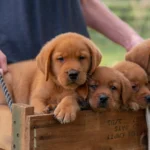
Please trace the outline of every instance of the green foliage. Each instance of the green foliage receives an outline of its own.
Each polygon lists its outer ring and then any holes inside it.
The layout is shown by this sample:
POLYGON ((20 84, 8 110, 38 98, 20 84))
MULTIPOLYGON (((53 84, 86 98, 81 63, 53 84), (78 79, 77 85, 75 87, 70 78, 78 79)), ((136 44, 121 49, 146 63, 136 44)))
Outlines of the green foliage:
POLYGON ((94 42, 99 48, 101 51, 103 56, 101 65, 111 66, 112 65, 119 61, 123 60, 124 58, 125 53, 125 49, 118 45, 114 43, 102 35, 95 31, 91 29, 89 29, 89 31, 91 38, 94 42))
MULTIPOLYGON (((118 16, 132 27, 144 38, 150 38, 150 3, 145 0, 103 0, 104 3, 118 16)), ((89 32, 92 39, 95 43, 100 49, 103 55, 103 57, 101 65, 111 66, 112 65, 119 61, 123 60, 124 58, 125 53, 125 49, 109 40, 107 38, 93 30, 89 29, 89 32)))
POLYGON ((141 35, 146 38, 149 37, 150 33, 146 31, 150 30, 150 5, 149 0, 103 0, 106 5, 118 16, 123 20, 129 24, 131 26, 141 35))

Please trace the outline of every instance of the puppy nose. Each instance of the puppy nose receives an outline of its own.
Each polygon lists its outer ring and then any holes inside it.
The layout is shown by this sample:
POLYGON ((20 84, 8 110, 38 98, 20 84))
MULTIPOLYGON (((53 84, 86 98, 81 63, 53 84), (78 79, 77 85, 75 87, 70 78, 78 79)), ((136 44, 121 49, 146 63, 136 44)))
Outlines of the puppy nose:
POLYGON ((150 102, 150 95, 146 95, 148 96, 145 96, 145 98, 149 104, 150 102))
POLYGON ((106 105, 107 101, 109 97, 107 95, 103 94, 101 96, 100 94, 99 100, 99 104, 102 105, 106 105))
POLYGON ((69 78, 73 81, 77 80, 77 79, 79 72, 76 70, 72 70, 74 69, 68 71, 69 78))

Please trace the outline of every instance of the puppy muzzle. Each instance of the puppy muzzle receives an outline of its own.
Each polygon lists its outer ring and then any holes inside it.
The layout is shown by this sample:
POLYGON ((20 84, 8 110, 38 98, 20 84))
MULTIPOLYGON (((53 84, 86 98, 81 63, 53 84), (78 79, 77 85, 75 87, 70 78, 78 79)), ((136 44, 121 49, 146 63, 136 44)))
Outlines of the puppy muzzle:
POLYGON ((79 71, 72 69, 68 71, 68 76, 70 80, 70 81, 74 82, 78 79, 79 71))
POLYGON ((145 97, 146 102, 150 104, 150 95, 148 95, 146 96, 145 97))
POLYGON ((108 107, 107 106, 109 97, 107 95, 103 94, 102 93, 99 97, 99 107, 104 108, 108 107))

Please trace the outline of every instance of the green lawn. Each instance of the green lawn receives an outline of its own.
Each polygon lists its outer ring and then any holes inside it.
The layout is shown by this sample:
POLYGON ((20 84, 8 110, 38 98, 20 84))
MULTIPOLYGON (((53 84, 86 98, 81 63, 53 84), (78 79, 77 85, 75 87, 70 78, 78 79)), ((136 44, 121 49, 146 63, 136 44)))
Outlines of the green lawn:
POLYGON ((123 60, 124 58, 125 53, 125 49, 118 45, 114 43, 102 35, 97 32, 93 30, 89 29, 90 36, 94 43, 99 47, 101 51, 103 56, 101 65, 111 66, 112 65, 119 61, 123 60))

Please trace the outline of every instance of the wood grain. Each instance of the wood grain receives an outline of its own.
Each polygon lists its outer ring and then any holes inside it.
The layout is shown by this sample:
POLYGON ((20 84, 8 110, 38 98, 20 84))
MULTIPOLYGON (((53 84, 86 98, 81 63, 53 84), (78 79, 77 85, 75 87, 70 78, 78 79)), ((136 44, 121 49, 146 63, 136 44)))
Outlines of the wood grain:
POLYGON ((146 132, 145 115, 145 111, 133 112, 111 112, 97 113, 90 111, 83 111, 79 113, 76 121, 70 124, 61 124, 54 119, 52 115, 31 115, 27 116, 28 135, 30 136, 28 144, 30 150, 146 150, 146 141, 142 142, 142 135, 146 132))

